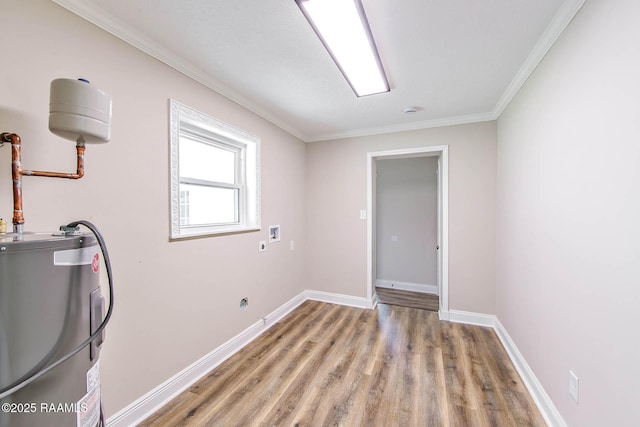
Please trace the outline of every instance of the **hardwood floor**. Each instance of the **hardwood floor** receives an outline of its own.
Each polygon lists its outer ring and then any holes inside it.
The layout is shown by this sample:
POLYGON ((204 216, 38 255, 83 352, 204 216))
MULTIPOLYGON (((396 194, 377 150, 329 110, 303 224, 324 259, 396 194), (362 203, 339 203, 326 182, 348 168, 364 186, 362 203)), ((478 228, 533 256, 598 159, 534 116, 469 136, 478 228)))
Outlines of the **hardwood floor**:
POLYGON ((492 329, 439 321, 437 313, 417 309, 381 304, 373 311, 311 301, 307 301, 239 352, 215 369, 144 422, 142 426, 417 426, 545 426, 544 421, 492 329))
POLYGON ((381 303, 386 304, 417 308, 437 312, 439 309, 439 298, 437 295, 408 291, 386 288, 376 287, 377 300, 381 303))

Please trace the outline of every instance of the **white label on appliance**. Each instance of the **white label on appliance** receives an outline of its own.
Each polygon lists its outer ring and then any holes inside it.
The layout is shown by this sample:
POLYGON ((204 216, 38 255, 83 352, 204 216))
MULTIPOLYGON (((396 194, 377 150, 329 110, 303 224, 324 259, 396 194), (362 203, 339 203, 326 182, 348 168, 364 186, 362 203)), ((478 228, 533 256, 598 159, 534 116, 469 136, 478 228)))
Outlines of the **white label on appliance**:
POLYGON ((98 252, 98 246, 93 246, 91 247, 81 248, 54 252, 54 265, 59 266, 89 265, 91 264, 95 256, 98 252))
POLYGON ((94 365, 94 366, 87 371, 86 380, 87 378, 87 393, 95 388, 100 386, 100 380, 99 359, 94 365))
POLYGON ((92 368, 88 370, 86 375, 87 393, 84 397, 77 402, 77 427, 95 427, 100 419, 100 382, 99 361, 97 361, 92 368))
POLYGON ((77 403, 77 427, 95 427, 100 419, 100 387, 98 386, 81 398, 77 403))

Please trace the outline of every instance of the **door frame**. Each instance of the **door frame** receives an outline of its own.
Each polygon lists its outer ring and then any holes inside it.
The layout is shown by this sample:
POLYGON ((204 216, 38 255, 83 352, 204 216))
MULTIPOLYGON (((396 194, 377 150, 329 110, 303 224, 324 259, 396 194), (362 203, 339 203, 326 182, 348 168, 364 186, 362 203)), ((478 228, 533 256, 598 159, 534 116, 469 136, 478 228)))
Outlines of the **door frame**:
POLYGON ((375 234, 376 216, 375 208, 376 188, 376 161, 384 159, 396 159, 435 156, 439 157, 438 178, 438 251, 437 270, 439 297, 439 308, 440 318, 449 311, 448 266, 448 145, 411 148, 371 152, 367 152, 367 300, 371 302, 373 308, 376 304, 375 295, 375 278, 376 238, 375 234))

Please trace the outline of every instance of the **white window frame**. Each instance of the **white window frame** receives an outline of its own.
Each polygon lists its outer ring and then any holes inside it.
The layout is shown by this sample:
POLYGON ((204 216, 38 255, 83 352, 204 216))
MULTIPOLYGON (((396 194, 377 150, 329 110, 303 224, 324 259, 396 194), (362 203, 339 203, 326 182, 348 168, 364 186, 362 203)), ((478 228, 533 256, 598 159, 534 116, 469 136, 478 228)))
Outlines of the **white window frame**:
POLYGON ((170 170, 171 220, 170 239, 177 239, 260 230, 260 170, 259 166, 260 150, 260 138, 232 126, 170 99, 169 103, 170 119, 170 170), (238 221, 233 223, 198 225, 181 224, 180 182, 189 183, 221 188, 234 188, 238 190, 237 217, 238 221), (217 147, 236 152, 236 183, 232 185, 212 182, 196 182, 180 175, 179 146, 181 136, 200 140, 217 147))

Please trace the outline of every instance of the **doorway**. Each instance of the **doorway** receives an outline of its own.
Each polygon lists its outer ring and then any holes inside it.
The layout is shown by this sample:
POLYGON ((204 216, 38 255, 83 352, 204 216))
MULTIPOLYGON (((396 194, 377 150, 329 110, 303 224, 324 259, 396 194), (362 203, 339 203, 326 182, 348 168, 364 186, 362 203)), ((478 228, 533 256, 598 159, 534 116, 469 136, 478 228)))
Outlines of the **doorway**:
MULTIPOLYGON (((394 292, 392 288, 436 294, 440 313, 448 312, 448 145, 374 152, 367 153, 367 178, 368 182, 367 201, 367 296, 374 306, 378 298, 394 292), (389 221, 397 207, 381 209, 378 205, 378 169, 388 175, 392 174, 394 169, 405 169, 427 163, 436 169, 437 182, 435 186, 437 206, 435 214, 437 218, 436 225, 430 224, 432 230, 424 233, 432 233, 436 235, 428 237, 426 242, 418 243, 405 242, 405 248, 401 248, 401 240, 406 237, 410 240, 411 227, 404 229, 404 238, 389 231, 389 227, 384 228, 382 221, 389 221), (427 265, 431 262, 430 272, 425 272, 423 266, 406 269, 402 272, 393 266, 378 264, 378 250, 396 253, 391 258, 400 256, 405 262, 417 254, 427 265), (410 159, 406 162, 387 162, 401 159, 410 159), (376 283, 381 287, 379 297, 376 291, 376 283), (434 254, 434 259, 429 260, 429 254, 434 254), (418 247, 425 244, 431 248, 418 247), (383 276, 377 275, 379 270, 383 276), (426 161, 420 163, 420 158, 426 161), (387 280, 394 275, 393 280, 387 280)), ((384 182, 383 186, 392 187, 401 183, 396 182, 389 186, 389 182, 384 182)), ((400 203, 394 196, 383 196, 400 203)), ((389 189, 380 194, 391 194, 389 189)))

